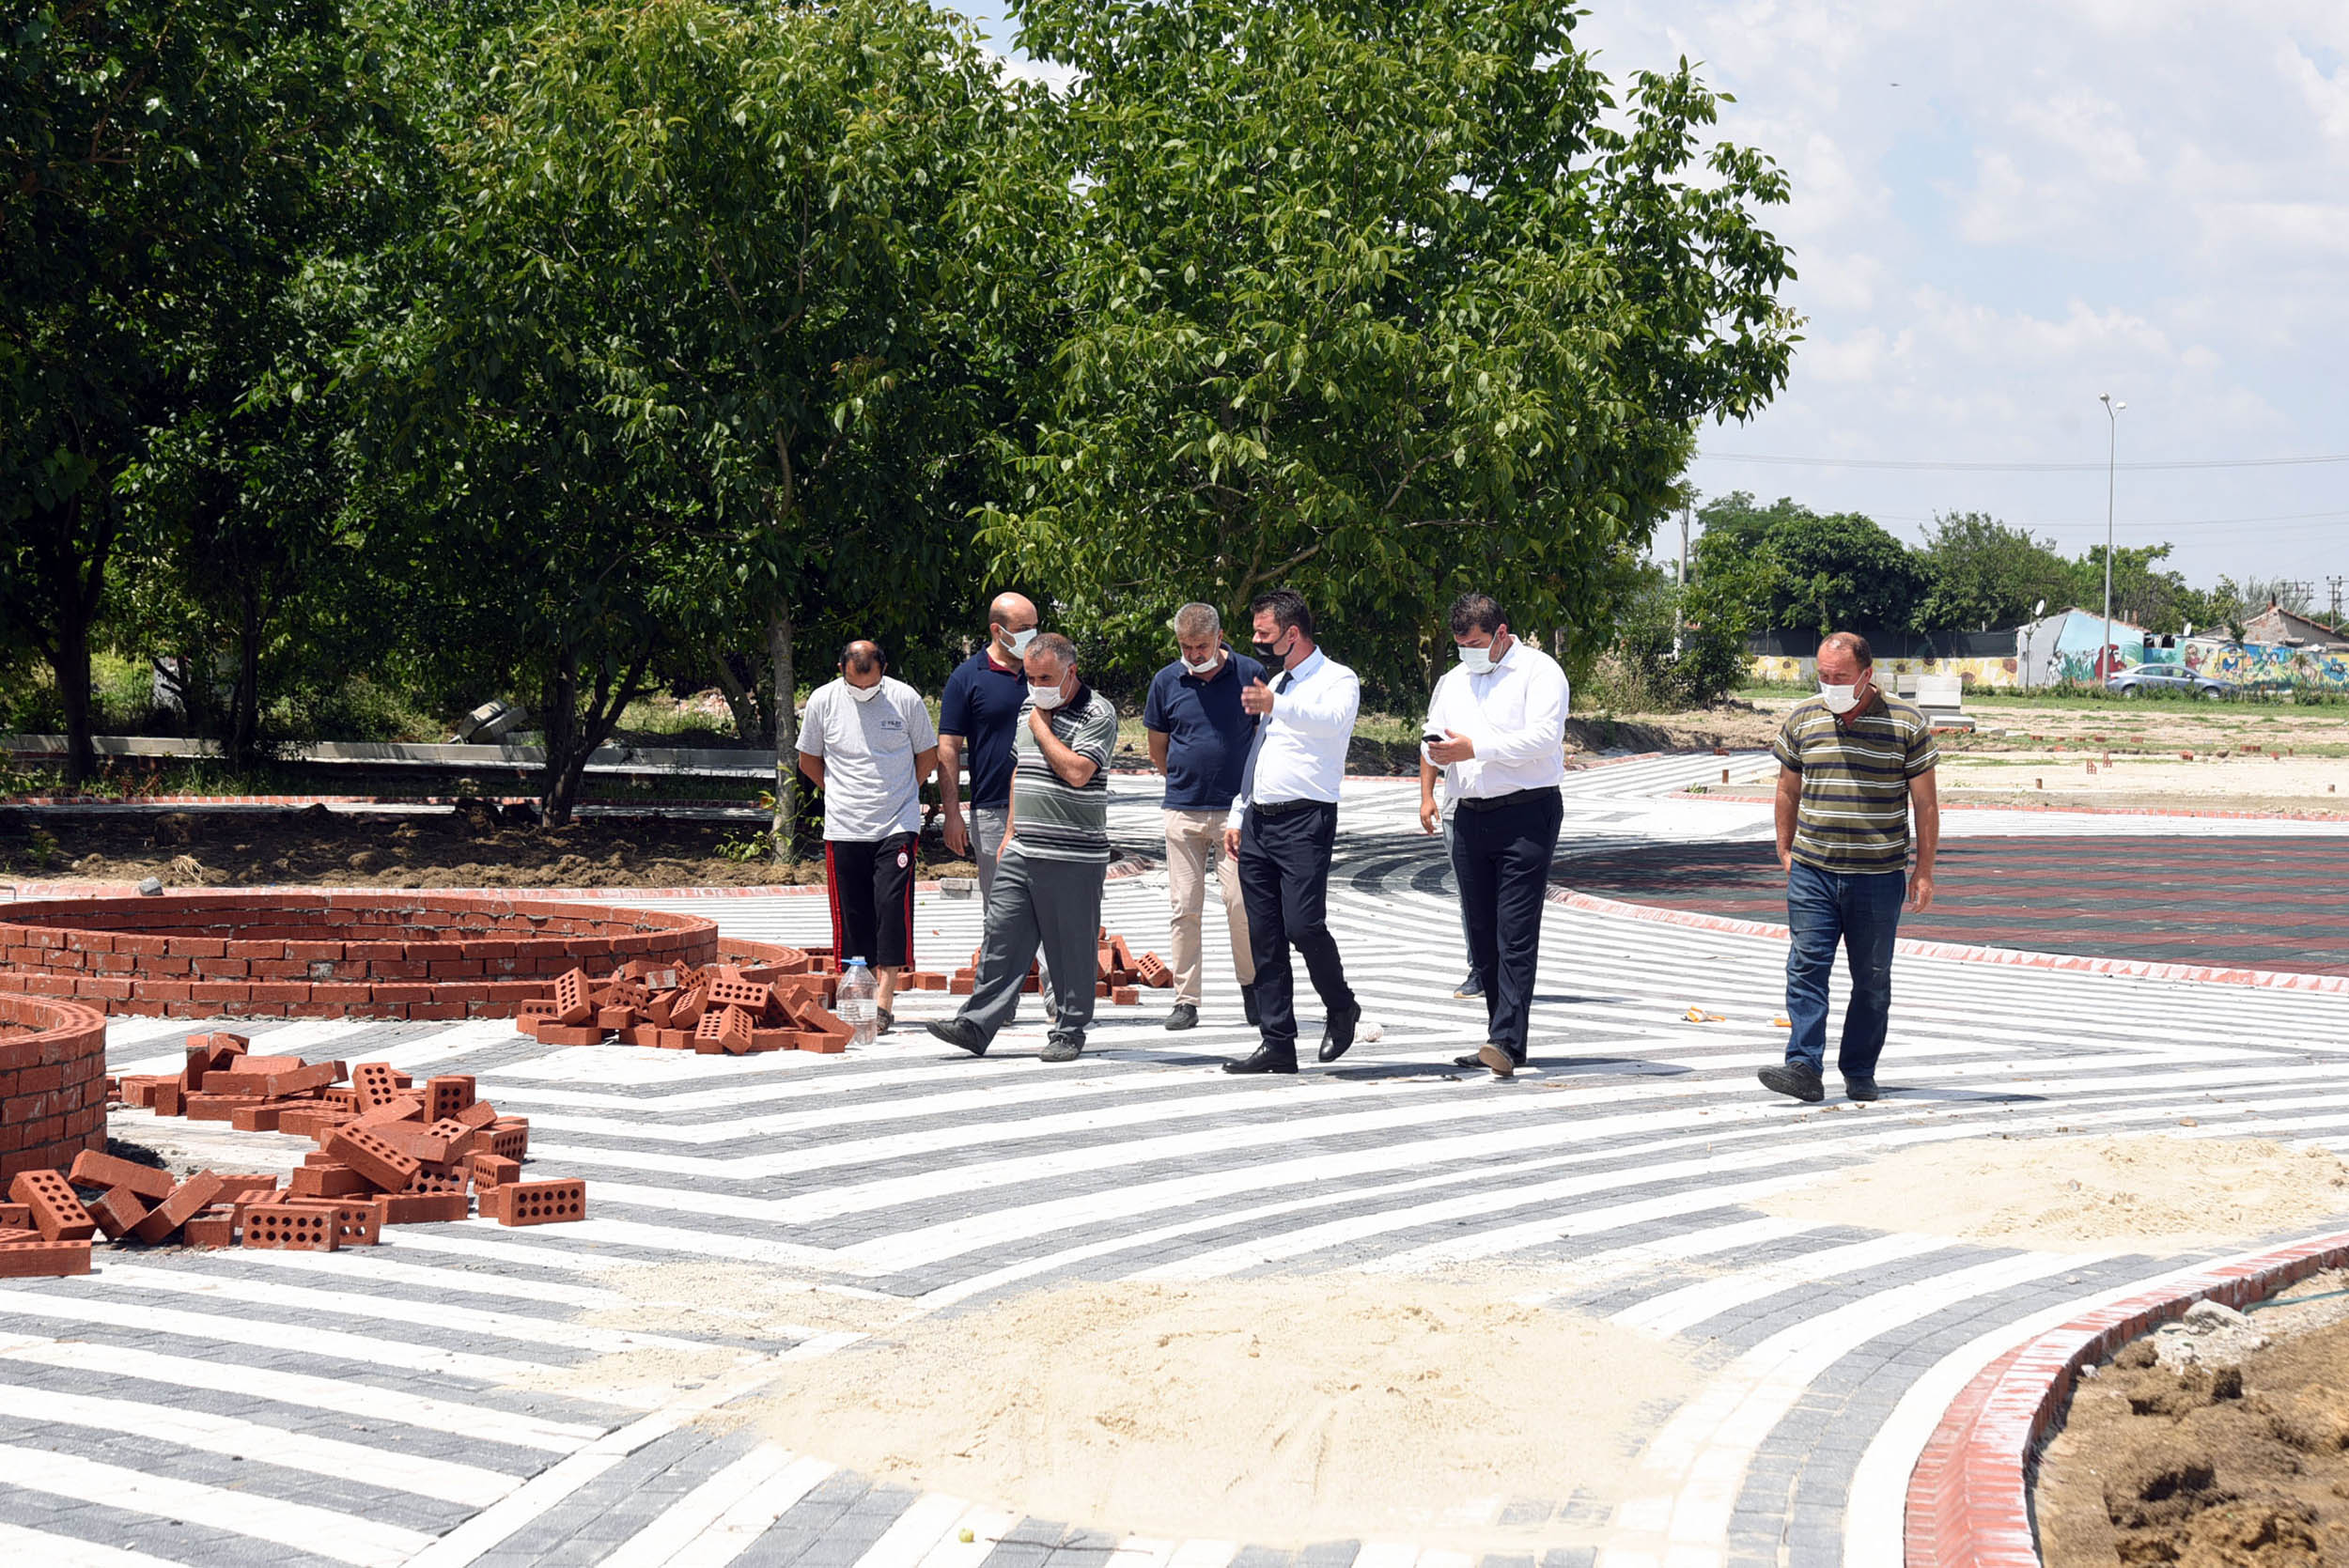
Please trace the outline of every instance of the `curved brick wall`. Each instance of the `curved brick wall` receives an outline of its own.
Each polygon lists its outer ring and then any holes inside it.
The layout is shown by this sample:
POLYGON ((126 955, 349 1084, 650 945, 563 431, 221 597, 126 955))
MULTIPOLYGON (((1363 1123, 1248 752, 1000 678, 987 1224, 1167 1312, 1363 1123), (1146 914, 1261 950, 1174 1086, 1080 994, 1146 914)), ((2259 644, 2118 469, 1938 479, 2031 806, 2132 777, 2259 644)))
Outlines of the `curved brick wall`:
POLYGON ((521 1001, 545 996, 547 981, 577 965, 597 971, 634 958, 699 965, 717 956, 715 923, 695 916, 463 893, 274 892, 35 901, 0 906, 0 992, 73 999, 108 1013, 155 1016, 370 1017, 436 1019, 512 1016, 521 1001))
POLYGON ((0 1025, 32 1029, 38 1032, 0 1032, 0 1189, 20 1171, 67 1168, 84 1149, 104 1150, 106 1137, 104 1079, 105 1017, 91 1006, 30 997, 0 995, 0 1025))

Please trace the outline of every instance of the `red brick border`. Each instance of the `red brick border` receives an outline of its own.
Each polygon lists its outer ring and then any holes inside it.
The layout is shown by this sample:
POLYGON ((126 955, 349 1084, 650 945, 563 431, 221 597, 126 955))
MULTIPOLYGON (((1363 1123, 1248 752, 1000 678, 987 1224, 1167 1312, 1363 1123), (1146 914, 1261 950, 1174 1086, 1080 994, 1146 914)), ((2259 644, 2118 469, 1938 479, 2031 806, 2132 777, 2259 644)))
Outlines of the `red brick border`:
POLYGON ((574 967, 607 969, 638 957, 696 966, 714 960, 721 947, 715 923, 699 916, 596 905, 541 902, 492 893, 393 891, 318 893, 203 892, 146 897, 62 899, 0 905, 0 991, 72 1000, 107 1013, 183 1017, 365 1017, 433 1019, 513 1016, 521 1002, 542 997, 548 981, 574 967))
POLYGON ((75 1002, 0 993, 0 1022, 29 1027, 38 1032, 0 1034, 0 1187, 20 1172, 67 1168, 81 1151, 105 1149, 105 1017, 94 1007, 75 1002))
POLYGON ((2242 1308, 2314 1273, 2349 1264, 2349 1231, 2319 1236, 2272 1251, 2229 1261, 2095 1310, 2035 1338, 1989 1364, 1952 1403, 1911 1471, 1906 1497, 1904 1558, 1906 1568, 2039 1568, 2041 1561, 2030 1508, 2027 1466, 2038 1444, 2068 1403, 2081 1368, 2099 1361, 2204 1298, 2242 1308))
MULTIPOLYGON (((2349 976, 2155 962, 1905 939, 1898 939, 1895 950, 1903 955, 2021 968, 2168 981, 2240 986, 2323 994, 2349 994, 2349 976)), ((1787 927, 1761 922, 1655 906, 1635 904, 1553 887, 1548 892, 1549 901, 1579 909, 1701 930, 1785 941, 1790 936, 1787 927)))

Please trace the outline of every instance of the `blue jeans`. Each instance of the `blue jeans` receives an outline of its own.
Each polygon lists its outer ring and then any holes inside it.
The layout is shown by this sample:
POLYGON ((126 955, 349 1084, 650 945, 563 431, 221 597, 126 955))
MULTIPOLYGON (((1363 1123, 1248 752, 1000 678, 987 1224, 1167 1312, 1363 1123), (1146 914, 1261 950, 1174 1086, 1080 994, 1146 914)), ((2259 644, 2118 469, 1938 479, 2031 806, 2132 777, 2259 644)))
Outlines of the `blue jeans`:
POLYGON ((1829 983, 1839 944, 1846 951, 1852 990, 1844 1013, 1838 1065, 1846 1079, 1873 1079, 1886 1039, 1890 998, 1890 971, 1906 880, 1905 871, 1866 875, 1827 873, 1798 862, 1791 867, 1787 891, 1791 941, 1786 971, 1787 1014, 1792 1026, 1786 1063, 1823 1072, 1829 983))

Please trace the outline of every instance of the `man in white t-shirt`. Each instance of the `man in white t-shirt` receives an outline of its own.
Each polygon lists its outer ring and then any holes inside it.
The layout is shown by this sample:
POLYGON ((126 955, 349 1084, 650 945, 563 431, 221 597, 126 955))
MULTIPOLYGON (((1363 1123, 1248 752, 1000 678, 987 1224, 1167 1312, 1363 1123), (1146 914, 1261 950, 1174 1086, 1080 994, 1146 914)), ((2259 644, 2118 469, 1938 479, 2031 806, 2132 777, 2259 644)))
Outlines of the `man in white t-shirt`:
POLYGON ((886 675, 886 660, 877 644, 859 640, 843 649, 840 677, 813 692, 801 720, 798 742, 800 768, 823 794, 827 880, 835 955, 844 966, 850 958, 864 957, 877 976, 879 1020, 883 1031, 894 1023, 893 1002, 903 970, 914 963, 913 909, 914 871, 922 815, 919 788, 937 770, 938 736, 922 697, 912 687, 886 675))

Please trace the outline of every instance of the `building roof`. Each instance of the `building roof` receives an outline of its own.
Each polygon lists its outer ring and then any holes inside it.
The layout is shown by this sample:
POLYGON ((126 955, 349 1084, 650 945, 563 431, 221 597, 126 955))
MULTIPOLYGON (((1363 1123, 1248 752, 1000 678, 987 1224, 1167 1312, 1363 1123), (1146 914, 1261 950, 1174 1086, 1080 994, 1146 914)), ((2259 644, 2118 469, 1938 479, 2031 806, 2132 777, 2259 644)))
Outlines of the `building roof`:
POLYGON ((2315 644, 2349 648, 2349 633, 2308 616, 2284 609, 2272 601, 2267 607, 2244 617, 2243 625, 2251 641, 2288 644, 2315 644))

